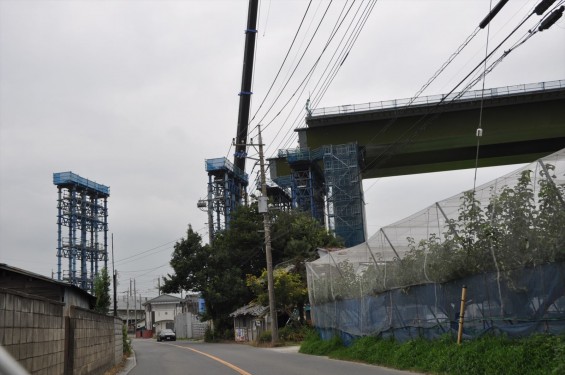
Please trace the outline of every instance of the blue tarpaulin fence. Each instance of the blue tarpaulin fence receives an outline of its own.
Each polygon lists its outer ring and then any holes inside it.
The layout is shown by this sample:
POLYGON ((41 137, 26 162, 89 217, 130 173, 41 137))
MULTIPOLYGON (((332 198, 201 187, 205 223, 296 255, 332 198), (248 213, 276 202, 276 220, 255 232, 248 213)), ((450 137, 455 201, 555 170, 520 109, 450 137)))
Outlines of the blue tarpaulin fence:
POLYGON ((361 298, 339 300, 319 305, 311 305, 313 322, 323 339, 328 339, 338 334, 346 344, 358 337, 367 336, 394 337, 398 341, 420 338, 434 339, 446 334, 457 334, 462 285, 467 285, 467 302, 465 311, 464 338, 476 338, 488 332, 504 333, 510 337, 526 336, 538 332, 544 332, 556 334, 565 333, 565 263, 555 263, 506 273, 500 276, 496 273, 481 274, 450 282, 427 284, 395 289, 375 295, 368 295, 361 298))

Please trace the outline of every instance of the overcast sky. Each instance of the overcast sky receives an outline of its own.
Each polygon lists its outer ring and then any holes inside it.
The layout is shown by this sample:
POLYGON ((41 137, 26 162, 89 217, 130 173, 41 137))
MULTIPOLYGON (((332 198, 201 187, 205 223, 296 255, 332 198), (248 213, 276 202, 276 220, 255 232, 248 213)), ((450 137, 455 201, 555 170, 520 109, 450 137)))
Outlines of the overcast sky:
MULTIPOLYGON (((171 271, 168 265, 174 241, 185 234, 188 223, 207 240, 207 215, 196 207, 197 200, 205 197, 207 180, 204 159, 226 156, 232 159, 229 146, 236 130, 248 1, 242 0, 113 1, 0 0, 0 261, 49 276, 57 270, 57 190, 52 181, 53 172, 72 171, 88 179, 110 186, 109 225, 114 237, 116 267, 120 273, 120 292, 127 288, 129 278, 136 278, 138 290, 145 295, 155 295, 156 278, 171 271)), ((357 40, 334 80, 316 106, 323 107, 411 97, 476 28, 489 10, 489 0, 379 0, 375 6, 357 40)), ((304 91, 289 99, 321 52, 346 0, 334 1, 280 102, 266 113, 274 94, 279 92, 304 49, 330 1, 314 0, 293 50, 270 97, 251 125, 270 123, 263 135, 271 157, 279 147, 297 147, 292 130, 302 124, 305 98, 316 91, 317 75, 313 77, 304 91), (281 107, 288 99, 290 104, 281 112, 281 107)), ((382 226, 402 218, 448 196, 473 187, 473 170, 364 180, 369 236, 382 226)), ((308 5, 308 1, 261 0, 251 115, 255 113, 277 73, 308 5)), ((554 27, 531 38, 512 53, 486 78, 486 88, 565 79, 565 22, 562 18, 554 27)), ((485 28, 423 95, 447 93, 484 57, 488 32, 485 28)), ((537 1, 511 0, 491 24, 489 46, 493 49, 532 9, 537 1)), ((510 166, 478 170, 479 182, 485 182, 517 167, 510 166)), ((540 18, 534 15, 501 51, 527 32, 540 18)), ((321 73, 334 47, 329 46, 315 74, 321 73)))

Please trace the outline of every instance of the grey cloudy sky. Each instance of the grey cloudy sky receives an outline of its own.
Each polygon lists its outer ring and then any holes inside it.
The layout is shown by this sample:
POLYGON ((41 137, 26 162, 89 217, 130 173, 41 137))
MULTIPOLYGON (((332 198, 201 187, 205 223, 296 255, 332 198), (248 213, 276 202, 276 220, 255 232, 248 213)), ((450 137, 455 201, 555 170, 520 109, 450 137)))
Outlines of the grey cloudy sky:
MULTIPOLYGON (((205 197, 207 179, 203 159, 227 156, 236 127, 248 1, 146 0, 69 1, 61 0, 0 0, 0 261, 46 275, 56 270, 56 188, 52 183, 53 172, 71 171, 110 187, 109 218, 122 290, 127 287, 128 279, 134 277, 142 294, 154 295, 157 276, 166 274, 174 240, 183 236, 189 223, 207 239, 206 214, 196 208, 197 199, 205 197), (142 256, 132 257, 152 248, 142 256)), ((489 11, 489 0, 378 0, 357 42, 318 107, 411 97, 475 29, 489 11)), ((364 181, 369 233, 437 201, 473 186, 473 170, 400 177, 364 181)), ((486 78, 486 88, 565 79, 565 24, 562 19, 552 29, 537 34, 509 56, 486 78)), ((309 1, 262 0, 260 12, 252 116, 265 95, 285 55, 309 1)), ((268 113, 260 112, 254 122, 270 123, 263 136, 272 156, 278 147, 296 147, 295 138, 284 138, 300 125, 306 96, 314 92, 317 75, 278 117, 279 104, 268 113)), ((487 33, 484 29, 454 62, 423 95, 447 93, 484 57, 487 33)), ((281 100, 286 101, 318 57, 346 0, 334 1, 324 23, 281 100)), ((537 1, 516 0, 509 3, 491 25, 489 46, 494 47, 533 9, 537 1)), ((304 26, 310 38, 329 1, 314 0, 304 26)), ((485 182, 515 167, 480 169, 479 180, 485 182)), ((508 42, 513 43, 541 18, 535 16, 508 42)), ((301 34, 296 42, 303 50, 309 41, 301 34)), ((292 52, 288 61, 297 63, 301 52, 292 52)), ((280 77, 289 77, 290 68, 285 67, 280 77)), ((278 92, 283 85, 277 82, 273 92, 278 92)))

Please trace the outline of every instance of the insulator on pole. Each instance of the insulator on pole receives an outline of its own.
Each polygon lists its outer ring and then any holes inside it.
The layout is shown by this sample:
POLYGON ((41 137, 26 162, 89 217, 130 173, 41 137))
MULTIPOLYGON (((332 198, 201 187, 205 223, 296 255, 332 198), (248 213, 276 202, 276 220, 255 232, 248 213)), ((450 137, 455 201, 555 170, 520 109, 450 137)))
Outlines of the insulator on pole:
POLYGON ((538 29, 540 31, 542 31, 548 29, 561 18, 565 9, 565 6, 561 6, 561 7, 551 13, 547 18, 543 20, 538 29))
POLYGON ((535 14, 539 15, 543 15, 544 12, 557 0, 543 0, 535 7, 534 12, 535 14))
POLYGON ((482 137, 483 133, 483 129, 482 128, 478 128, 476 131, 476 136, 478 137, 482 137))
POLYGON ((500 0, 496 5, 489 13, 481 22, 478 26, 482 29, 485 28, 490 22, 498 13, 502 8, 508 1, 509 0, 500 0))

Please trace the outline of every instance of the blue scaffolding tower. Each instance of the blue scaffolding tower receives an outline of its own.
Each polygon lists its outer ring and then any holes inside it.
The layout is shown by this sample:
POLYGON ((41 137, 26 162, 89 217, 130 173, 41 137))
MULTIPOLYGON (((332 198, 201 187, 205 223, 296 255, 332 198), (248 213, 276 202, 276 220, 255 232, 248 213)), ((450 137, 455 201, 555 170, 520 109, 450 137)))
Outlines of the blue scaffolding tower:
POLYGON ((327 197, 326 214, 330 231, 343 239, 347 248, 356 245, 365 241, 365 226, 364 201, 361 180, 361 174, 359 165, 361 160, 358 146, 355 142, 347 144, 323 146, 324 177, 327 197))
POLYGON ((221 230, 229 227, 230 218, 232 213, 238 205, 242 203, 248 183, 248 175, 230 162, 226 157, 221 158, 205 159, 205 167, 208 174, 208 195, 206 204, 207 206, 210 243, 212 242, 217 232, 221 230))
POLYGON ((57 276, 58 280, 66 281, 83 289, 92 292, 94 279, 99 271, 99 261, 105 262, 103 267, 107 268, 108 254, 108 213, 107 200, 110 194, 109 187, 91 181, 71 172, 53 173, 53 182, 58 188, 57 220, 58 233, 57 246, 57 276), (68 269, 64 271, 62 258, 68 258, 68 269), (63 235, 64 227, 66 227, 68 236, 63 235), (80 270, 77 270, 77 261, 80 262, 80 270))
POLYGON ((324 224, 324 201, 325 191, 323 183, 323 173, 320 167, 320 161, 323 155, 321 149, 317 149, 312 151, 305 149, 282 150, 291 168, 290 183, 293 208, 294 207, 309 213, 322 224, 324 224))
POLYGON ((362 157, 357 142, 340 145, 328 145, 312 150, 305 148, 286 150, 279 150, 278 157, 286 158, 291 170, 290 176, 278 176, 272 180, 283 188, 291 188, 292 206, 310 213, 312 217, 322 223, 333 233, 343 239, 347 248, 365 241, 366 233, 364 213, 364 203, 360 165, 362 157))

